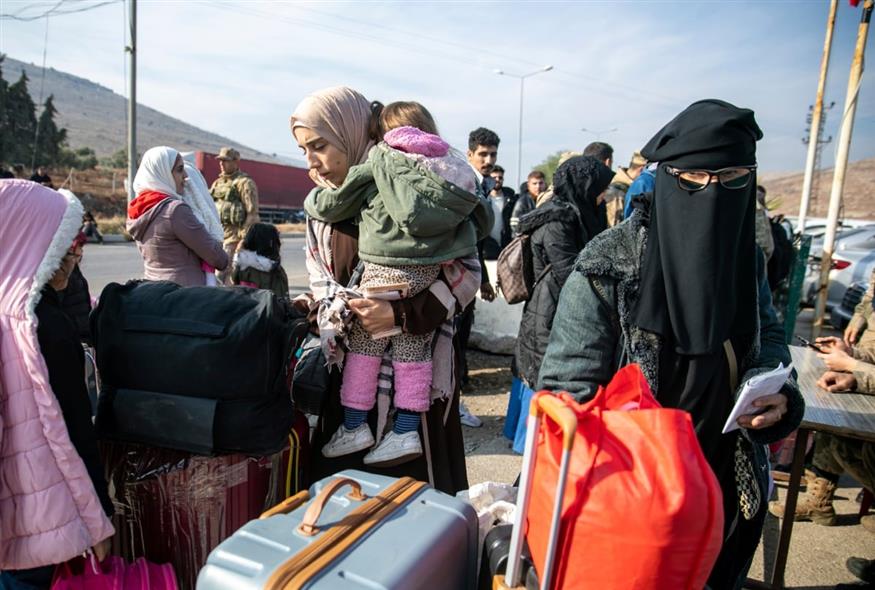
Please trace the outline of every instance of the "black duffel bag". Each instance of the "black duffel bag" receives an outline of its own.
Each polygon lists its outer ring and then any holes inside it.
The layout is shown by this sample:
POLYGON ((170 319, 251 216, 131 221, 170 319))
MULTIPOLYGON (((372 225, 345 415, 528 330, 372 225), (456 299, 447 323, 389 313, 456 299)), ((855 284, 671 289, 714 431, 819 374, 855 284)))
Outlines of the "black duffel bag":
POLYGON ((280 450, 287 441, 294 413, 285 380, 291 355, 307 332, 307 321, 269 291, 244 288, 183 287, 171 282, 131 281, 124 285, 113 283, 106 286, 90 319, 102 385, 95 424, 101 437, 205 454, 237 453, 266 454, 280 450))

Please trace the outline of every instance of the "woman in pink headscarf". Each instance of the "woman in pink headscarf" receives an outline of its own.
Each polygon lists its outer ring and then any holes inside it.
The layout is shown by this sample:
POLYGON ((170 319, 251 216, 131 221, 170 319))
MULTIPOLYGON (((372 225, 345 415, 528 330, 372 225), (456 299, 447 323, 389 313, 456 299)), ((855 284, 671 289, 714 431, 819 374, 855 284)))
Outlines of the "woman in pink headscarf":
MULTIPOLYGON (((458 353, 453 336, 453 316, 473 300, 480 284, 480 268, 476 257, 443 265, 441 277, 427 289, 410 298, 394 301, 358 298, 344 289, 358 264, 357 211, 352 218, 333 223, 324 223, 312 218, 308 219, 307 262, 312 293, 308 301, 323 338, 323 348, 330 364, 342 362, 342 348, 333 344, 335 331, 345 329, 334 321, 344 314, 338 309, 351 309, 368 333, 376 334, 397 328, 408 334, 437 333, 434 342, 435 358, 430 407, 421 420, 423 456, 392 468, 364 464, 365 450, 333 458, 323 457, 322 449, 343 422, 343 410, 340 400, 341 372, 335 368, 331 372, 331 383, 312 445, 311 474, 317 479, 351 467, 398 477, 409 476, 432 483, 435 488, 451 494, 468 487, 459 411, 458 353)), ((365 161, 371 148, 382 138, 379 120, 383 105, 370 102, 355 90, 345 87, 335 87, 313 93, 299 103, 290 119, 293 137, 304 153, 316 186, 313 198, 318 200, 320 191, 343 185, 352 167, 365 161)), ((391 395, 388 387, 381 387, 376 407, 368 418, 378 433, 385 431, 391 395)))
POLYGON ((57 292, 65 288, 70 273, 81 256, 81 242, 77 241, 84 211, 79 201, 37 184, 18 180, 0 180, 0 572, 0 588, 48 588, 54 564, 61 563, 95 546, 99 555, 105 550, 103 542, 114 533, 107 515, 113 513, 98 455, 84 379, 83 352, 74 327, 60 307, 57 292))

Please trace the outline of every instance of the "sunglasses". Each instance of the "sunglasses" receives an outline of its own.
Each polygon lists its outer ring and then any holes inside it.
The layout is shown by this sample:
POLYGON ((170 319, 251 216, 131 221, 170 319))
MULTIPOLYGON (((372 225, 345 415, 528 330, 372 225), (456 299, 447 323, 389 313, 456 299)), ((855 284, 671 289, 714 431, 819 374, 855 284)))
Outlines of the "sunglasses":
POLYGON ((689 192, 694 192, 702 190, 709 186, 716 179, 724 188, 735 190, 746 188, 752 182, 757 165, 751 166, 730 167, 712 171, 712 170, 697 169, 685 170, 666 166, 666 172, 676 178, 679 188, 689 192))

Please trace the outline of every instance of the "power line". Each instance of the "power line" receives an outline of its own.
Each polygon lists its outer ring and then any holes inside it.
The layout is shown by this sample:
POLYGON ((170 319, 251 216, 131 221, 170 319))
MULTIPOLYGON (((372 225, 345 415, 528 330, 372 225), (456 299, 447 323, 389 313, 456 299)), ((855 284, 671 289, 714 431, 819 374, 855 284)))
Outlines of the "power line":
MULTIPOLYGON (((393 49, 416 53, 431 58, 436 58, 455 62, 470 67, 488 68, 472 63, 470 57, 441 52, 437 53, 426 50, 419 46, 397 41, 390 41, 383 37, 369 34, 361 31, 330 25, 318 21, 269 12, 252 7, 217 3, 212 7, 237 14, 316 29, 347 38, 354 38, 393 49)), ((588 77, 561 70, 558 66, 555 70, 565 76, 564 80, 553 79, 545 83, 553 82, 579 88, 590 85, 601 93, 613 95, 621 99, 637 103, 649 103, 660 107, 674 106, 680 101, 670 97, 662 97, 649 92, 643 92, 638 88, 588 77)), ((532 62, 455 42, 416 34, 418 39, 428 39, 461 49, 468 53, 486 53, 521 63, 532 64, 532 62)), ((392 32, 400 32, 411 34, 396 28, 376 24, 351 17, 344 17, 325 12, 314 11, 327 16, 338 17, 361 26, 370 27, 392 32)))
MULTIPOLYGON (((43 102, 45 76, 46 74, 46 63, 49 27, 49 18, 46 16, 45 29, 44 46, 40 88, 38 105, 42 105, 44 112, 45 110, 45 105, 43 102)), ((40 126, 40 119, 37 117, 34 140, 31 168, 33 170, 36 165, 36 159, 38 151, 38 146, 40 126)))
POLYGON ((59 16, 80 13, 96 9, 108 5, 117 3, 123 0, 108 0, 84 7, 65 10, 61 10, 60 7, 69 0, 61 0, 51 8, 44 12, 38 15, 24 17, 19 15, 30 7, 21 10, 16 13, 4 13, 0 14, 0 19, 13 20, 25 22, 33 21, 52 16, 59 16))
MULTIPOLYGON (((480 55, 486 54, 502 60, 508 60, 529 66, 540 67, 544 64, 540 62, 536 62, 481 47, 476 47, 426 34, 419 29, 412 31, 372 22, 344 15, 319 10, 309 7, 308 11, 329 17, 350 22, 360 26, 365 26, 393 33, 413 37, 418 41, 426 40, 461 49, 469 53, 480 55)), ((565 69, 558 69, 557 73, 579 83, 585 79, 602 87, 606 85, 631 93, 635 100, 640 100, 641 94, 641 88, 601 79, 565 69)), ((675 97, 661 95, 648 90, 647 95, 653 98, 661 99, 667 104, 664 106, 674 106, 679 100, 675 97)), ((470 65, 469 60, 464 61, 470 65)))

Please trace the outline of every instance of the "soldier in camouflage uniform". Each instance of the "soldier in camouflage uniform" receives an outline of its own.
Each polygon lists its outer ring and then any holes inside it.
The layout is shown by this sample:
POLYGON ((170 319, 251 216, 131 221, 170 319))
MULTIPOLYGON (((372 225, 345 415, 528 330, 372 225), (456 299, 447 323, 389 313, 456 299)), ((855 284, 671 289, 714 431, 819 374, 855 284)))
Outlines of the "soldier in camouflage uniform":
POLYGON ((623 220, 624 201, 626 193, 631 185, 638 177, 647 163, 646 159, 641 155, 639 151, 635 151, 628 167, 619 167, 611 183, 604 193, 608 223, 608 227, 612 227, 623 220))
POLYGON ((851 346, 857 346, 867 348, 871 347, 875 349, 875 321, 873 305, 873 295, 875 295, 875 270, 870 277, 868 287, 862 299, 855 308, 854 314, 847 327, 844 333, 844 339, 847 344, 851 346), (863 335, 861 339, 861 332, 863 335))
POLYGON ((761 185, 757 185, 756 209, 755 226, 755 237, 757 245, 761 248, 767 261, 771 258, 775 248, 774 239, 771 232, 771 224, 766 205, 766 189, 761 185))
MULTIPOLYGON (((231 147, 222 147, 216 158, 219 162, 222 173, 213 183, 210 189, 211 194, 216 203, 224 230, 223 247, 231 260, 250 226, 259 221, 258 206, 258 193, 256 184, 247 174, 239 170, 240 153, 231 147)), ((227 285, 231 267, 230 263, 227 270, 219 273, 219 280, 227 285)))

